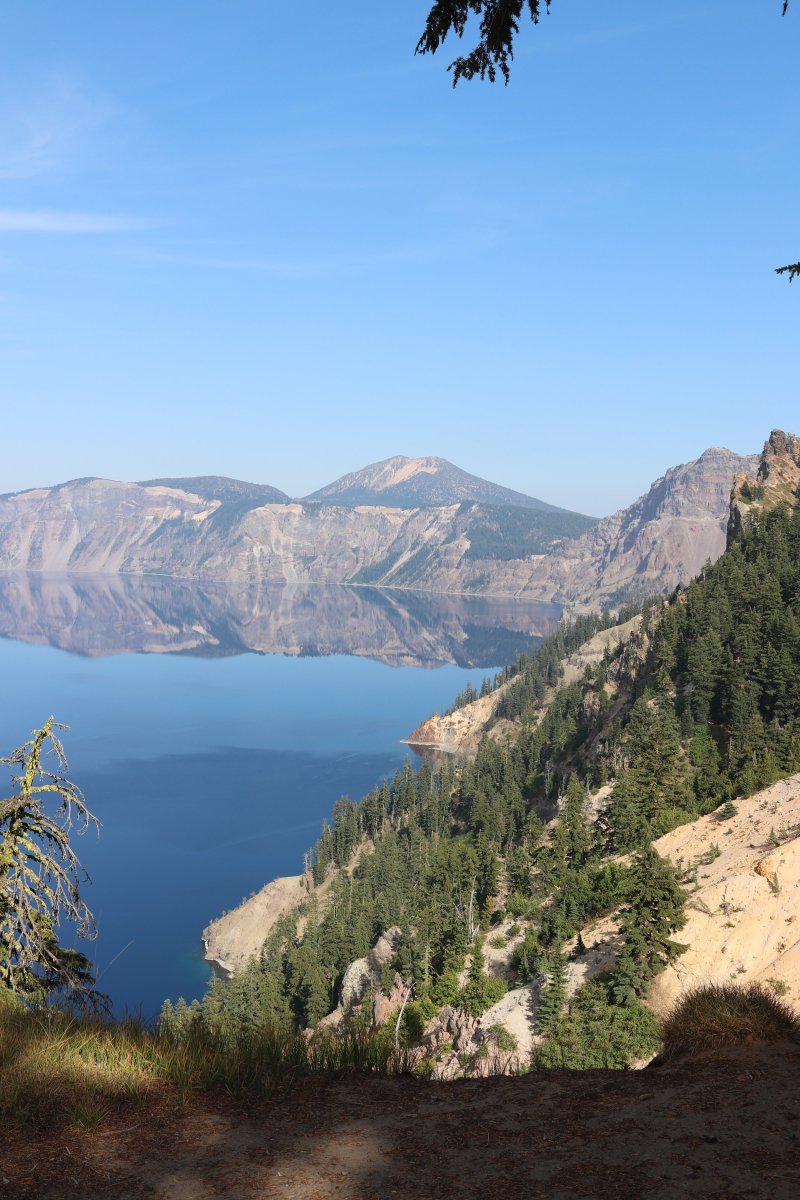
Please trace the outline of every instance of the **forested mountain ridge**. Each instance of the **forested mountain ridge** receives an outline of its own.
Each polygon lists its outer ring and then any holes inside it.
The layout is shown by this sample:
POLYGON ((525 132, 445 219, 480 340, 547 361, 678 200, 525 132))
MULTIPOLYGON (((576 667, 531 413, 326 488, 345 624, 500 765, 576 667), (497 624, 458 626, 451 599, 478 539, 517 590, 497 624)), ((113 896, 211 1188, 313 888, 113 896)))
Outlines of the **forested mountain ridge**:
POLYGON ((251 501, 254 505, 266 503, 289 503, 290 497, 285 493, 270 485, 257 484, 221 476, 195 476, 191 477, 175 477, 152 479, 140 482, 140 487, 165 487, 184 492, 195 494, 206 500, 213 501, 238 503, 251 501))
POLYGON ((451 709, 444 714, 433 713, 403 740, 417 750, 428 750, 452 754, 472 755, 477 751, 481 738, 486 735, 505 745, 518 734, 521 715, 499 716, 506 693, 512 689, 517 675, 536 657, 537 671, 546 684, 543 690, 539 689, 533 706, 525 710, 525 719, 530 723, 542 718, 557 686, 578 681, 589 667, 596 666, 616 647, 640 629, 642 618, 640 612, 626 620, 627 612, 625 608, 613 624, 603 618, 572 623, 570 627, 586 634, 587 639, 571 650, 572 640, 559 644, 558 638, 551 638, 542 657, 533 652, 523 655, 499 674, 490 690, 485 680, 479 695, 470 687, 457 697, 451 709), (597 626, 597 633, 589 632, 597 626), (546 659, 552 654, 551 663, 546 659))
MULTIPOLYGON (((545 642, 543 658, 522 660, 505 683, 498 715, 519 721, 518 737, 505 748, 484 738, 473 763, 406 769, 355 804, 343 797, 312 853, 309 880, 326 886, 326 903, 318 906, 312 890, 299 931, 296 913, 277 920, 258 958, 226 983, 216 982, 202 1006, 165 1013, 165 1025, 179 1033, 188 1023, 271 1022, 316 1026, 342 1000, 342 982, 384 934, 393 944, 390 965, 355 972, 365 988, 352 1008, 338 1007, 336 1020, 369 1022, 406 1002, 405 1035, 425 1049, 431 1071, 447 1075, 519 1044, 509 1027, 523 1015, 541 1065, 623 1065, 653 1046, 653 1026, 642 1004, 656 975, 683 950, 672 936, 686 925, 684 884, 695 886, 701 860, 671 864, 654 849, 652 841, 699 820, 724 837, 739 800, 800 769, 800 510, 785 503, 752 512, 722 558, 689 586, 644 610, 641 627, 575 681, 559 686, 541 718, 529 719, 548 688, 558 683, 558 650, 567 651, 568 631, 545 642), (605 920, 612 937, 587 948, 591 922, 605 920), (568 992, 582 983, 565 1010, 568 992)), ((777 847, 797 839, 790 791, 744 806, 745 838, 777 847), (774 823, 767 838, 762 812, 774 823)), ((760 876, 758 903, 778 893, 780 870, 764 864, 762 856, 752 870, 760 876)), ((789 938, 777 943, 767 969, 780 970, 789 938)), ((700 858, 713 862, 720 850, 712 843, 700 858)), ((721 915, 732 921, 723 892, 721 915)))
MULTIPOLYGON (((130 484, 98 479, 85 480, 0 498, 0 571, 163 574, 202 580, 266 584, 351 583, 539 599, 582 611, 620 604, 624 599, 667 590, 691 578, 708 558, 715 559, 724 547, 730 487, 736 471, 755 469, 757 459, 716 449, 666 475, 632 507, 596 524, 577 514, 467 501, 438 507, 344 506, 318 502, 262 503, 252 495, 225 500, 162 484, 130 484)), ((206 491, 231 487, 231 481, 211 482, 206 491)))

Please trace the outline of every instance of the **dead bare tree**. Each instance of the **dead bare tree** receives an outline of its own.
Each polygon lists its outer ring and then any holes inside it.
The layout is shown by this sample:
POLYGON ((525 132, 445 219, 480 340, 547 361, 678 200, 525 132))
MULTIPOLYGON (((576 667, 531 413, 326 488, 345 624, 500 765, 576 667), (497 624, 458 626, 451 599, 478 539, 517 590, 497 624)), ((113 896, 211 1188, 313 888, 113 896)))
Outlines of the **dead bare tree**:
POLYGON ((56 932, 64 920, 74 924, 80 937, 93 938, 96 932, 92 915, 80 894, 80 884, 89 880, 70 844, 70 835, 100 824, 88 810, 81 790, 62 773, 68 766, 63 746, 55 730, 65 729, 50 717, 24 744, 0 760, 12 773, 13 794, 0 802, 0 984, 32 1004, 62 998, 73 1004, 104 1006, 105 999, 95 989, 91 962, 79 951, 60 946, 56 932), (43 760, 50 757, 56 770, 48 769, 43 760))
POLYGON ((456 912, 460 920, 466 926, 469 944, 473 942, 477 928, 475 917, 476 879, 472 878, 468 903, 464 905, 463 894, 459 884, 457 897, 454 902, 456 912))

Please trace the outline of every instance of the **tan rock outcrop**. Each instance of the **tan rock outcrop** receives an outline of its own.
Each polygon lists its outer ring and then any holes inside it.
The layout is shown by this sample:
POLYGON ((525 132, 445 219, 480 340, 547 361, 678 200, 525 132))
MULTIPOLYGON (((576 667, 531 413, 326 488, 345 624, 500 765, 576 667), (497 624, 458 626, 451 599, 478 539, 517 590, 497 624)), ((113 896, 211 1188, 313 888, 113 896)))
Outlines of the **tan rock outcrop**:
POLYGON ((800 438, 774 429, 765 445, 755 475, 742 472, 736 473, 732 490, 728 528, 728 543, 736 539, 741 535, 747 516, 755 510, 772 508, 781 503, 794 503, 800 483, 800 438))
POLYGON ((737 803, 737 816, 722 822, 715 813, 670 833, 655 844, 660 853, 697 869, 697 889, 690 891, 687 904, 688 924, 675 938, 689 947, 655 982, 650 1001, 661 1011, 692 986, 713 982, 770 983, 797 1003, 800 998, 800 775, 795 775, 737 803))
POLYGON ((367 956, 353 961, 346 969, 340 987, 338 1006, 343 1012, 363 1002, 368 994, 381 988, 383 970, 390 965, 402 935, 399 927, 390 927, 378 940, 367 956))
POLYGON ((202 933, 204 956, 222 975, 230 975, 240 968, 254 955, 258 954, 265 940, 280 918, 298 909, 308 898, 310 882, 306 875, 276 878, 232 911, 212 921, 202 933))

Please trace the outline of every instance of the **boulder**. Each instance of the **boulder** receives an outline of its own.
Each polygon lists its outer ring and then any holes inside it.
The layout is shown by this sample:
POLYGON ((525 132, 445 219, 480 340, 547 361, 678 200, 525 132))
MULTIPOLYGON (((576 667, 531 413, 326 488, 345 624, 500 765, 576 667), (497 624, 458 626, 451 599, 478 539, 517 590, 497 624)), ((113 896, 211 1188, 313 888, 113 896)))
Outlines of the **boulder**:
POLYGON ((338 1008, 346 1011, 362 1003, 372 991, 377 994, 381 991, 383 970, 391 964, 402 936, 401 930, 397 927, 393 927, 384 932, 367 956, 353 961, 346 969, 340 987, 338 1008))
POLYGON ((361 958, 354 961, 347 967, 340 986, 339 1001, 339 1008, 347 1010, 361 1003, 375 985, 374 977, 367 958, 361 958))

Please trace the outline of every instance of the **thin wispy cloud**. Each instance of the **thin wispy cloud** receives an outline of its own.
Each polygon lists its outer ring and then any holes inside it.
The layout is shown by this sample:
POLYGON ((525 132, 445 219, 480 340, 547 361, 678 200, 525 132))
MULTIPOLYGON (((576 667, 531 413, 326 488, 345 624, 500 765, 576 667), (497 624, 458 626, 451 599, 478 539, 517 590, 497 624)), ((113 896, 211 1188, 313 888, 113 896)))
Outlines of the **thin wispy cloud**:
POLYGON ((12 94, 0 90, 0 180, 7 181, 35 179, 51 175, 69 167, 95 133, 110 117, 112 106, 108 98, 82 81, 61 75, 51 74, 37 78, 22 91, 12 94))
POLYGON ((149 223, 138 219, 126 216, 75 212, 0 210, 0 233, 80 234, 96 234, 134 231, 149 228, 149 223))

